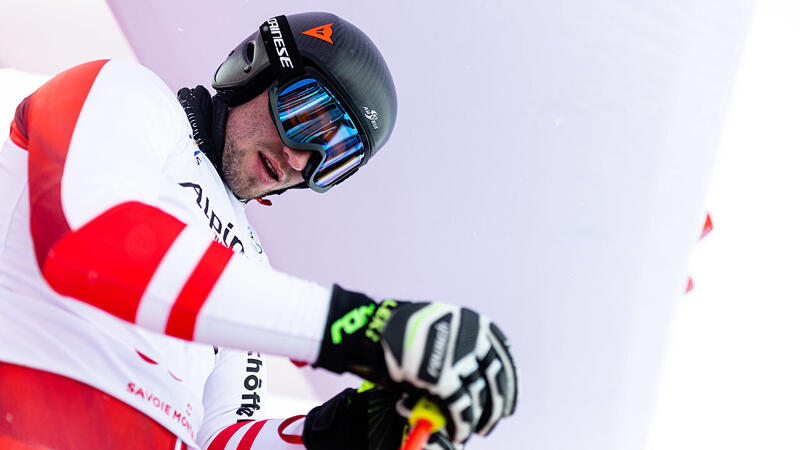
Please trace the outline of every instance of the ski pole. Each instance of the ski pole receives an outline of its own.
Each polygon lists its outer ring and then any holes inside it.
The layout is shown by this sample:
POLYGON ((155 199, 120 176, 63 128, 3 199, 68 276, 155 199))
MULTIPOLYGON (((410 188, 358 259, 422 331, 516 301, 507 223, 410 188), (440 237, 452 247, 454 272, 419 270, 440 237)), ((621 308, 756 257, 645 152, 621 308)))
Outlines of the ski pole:
POLYGON ((409 418, 409 423, 411 431, 401 450, 422 450, 429 438, 431 433, 434 433, 446 424, 446 420, 436 404, 426 398, 422 398, 417 402, 413 408, 409 418))

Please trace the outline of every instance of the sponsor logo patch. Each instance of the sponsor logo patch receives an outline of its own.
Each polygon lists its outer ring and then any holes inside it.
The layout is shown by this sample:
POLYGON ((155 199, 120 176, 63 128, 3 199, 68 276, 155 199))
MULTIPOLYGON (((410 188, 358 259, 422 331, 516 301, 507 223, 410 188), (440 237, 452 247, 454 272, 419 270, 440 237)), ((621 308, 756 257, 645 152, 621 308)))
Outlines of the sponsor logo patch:
POLYGON ((332 40, 332 35, 333 31, 332 28, 333 22, 328 24, 322 25, 302 32, 302 34, 320 39, 331 44, 335 44, 332 40))
POLYGON ((241 254, 245 253, 244 245, 241 240, 235 233, 233 223, 229 222, 223 227, 223 221, 210 206, 210 202, 208 196, 204 195, 202 186, 198 184, 190 182, 177 183, 183 187, 190 188, 194 190, 197 196, 196 201, 197 206, 203 211, 205 217, 209 219, 209 227, 215 232, 215 240, 223 244, 232 250, 241 254))
POLYGON ((379 127, 377 122, 379 117, 378 112, 373 109, 371 109, 365 106, 363 106, 364 114, 366 118, 370 121, 373 127, 376 131, 379 127))

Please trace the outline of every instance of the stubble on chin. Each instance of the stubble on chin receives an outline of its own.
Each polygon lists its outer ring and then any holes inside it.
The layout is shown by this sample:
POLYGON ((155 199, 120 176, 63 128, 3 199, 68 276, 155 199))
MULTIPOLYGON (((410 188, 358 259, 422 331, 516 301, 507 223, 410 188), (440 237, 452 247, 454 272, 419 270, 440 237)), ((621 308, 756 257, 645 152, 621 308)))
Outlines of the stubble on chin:
POLYGON ((259 186, 260 180, 247 175, 243 167, 247 152, 236 146, 236 143, 231 140, 226 140, 223 151, 222 160, 222 169, 224 180, 235 195, 242 200, 248 200, 264 197, 267 193, 260 190, 259 186))

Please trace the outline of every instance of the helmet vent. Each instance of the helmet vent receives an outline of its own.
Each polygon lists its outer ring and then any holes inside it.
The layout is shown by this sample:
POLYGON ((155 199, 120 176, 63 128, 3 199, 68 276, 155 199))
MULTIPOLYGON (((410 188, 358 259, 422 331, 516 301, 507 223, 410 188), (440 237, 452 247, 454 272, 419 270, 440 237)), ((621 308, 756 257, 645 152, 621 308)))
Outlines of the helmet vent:
POLYGON ((254 41, 251 41, 247 43, 246 50, 246 57, 249 64, 252 64, 254 59, 255 44, 254 41))

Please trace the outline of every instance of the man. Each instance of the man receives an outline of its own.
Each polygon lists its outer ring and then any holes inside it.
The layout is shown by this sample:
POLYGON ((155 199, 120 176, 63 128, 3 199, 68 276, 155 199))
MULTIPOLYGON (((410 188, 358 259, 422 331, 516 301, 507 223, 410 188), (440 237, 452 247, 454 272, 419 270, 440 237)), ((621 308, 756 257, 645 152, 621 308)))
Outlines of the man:
POLYGON ((388 139, 395 120, 396 98, 391 76, 376 46, 355 26, 326 12, 273 17, 232 51, 214 75, 215 97, 201 87, 180 90, 177 102, 162 81, 139 65, 115 61, 88 62, 59 74, 20 104, 0 157, 0 369, 0 444, 22 448, 300 448, 322 449, 397 448, 402 438, 407 409, 423 394, 436 402, 447 418, 446 431, 433 435, 426 448, 454 448, 475 433, 486 434, 515 408, 518 375, 505 337, 487 318, 469 310, 443 304, 372 299, 336 286, 329 288, 274 271, 244 214, 243 203, 302 186, 323 193, 361 168, 388 139), (380 386, 363 391, 347 390, 304 416, 270 422, 262 416, 263 372, 260 353, 278 354, 338 373, 350 371, 380 386))

